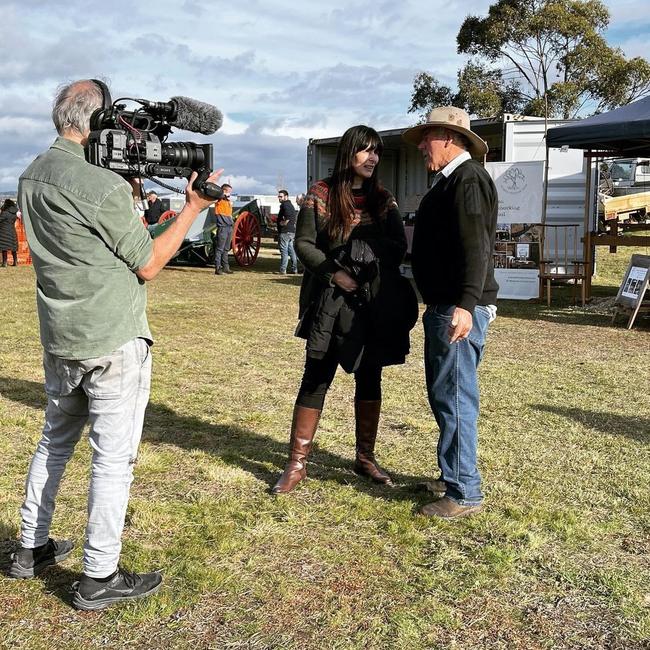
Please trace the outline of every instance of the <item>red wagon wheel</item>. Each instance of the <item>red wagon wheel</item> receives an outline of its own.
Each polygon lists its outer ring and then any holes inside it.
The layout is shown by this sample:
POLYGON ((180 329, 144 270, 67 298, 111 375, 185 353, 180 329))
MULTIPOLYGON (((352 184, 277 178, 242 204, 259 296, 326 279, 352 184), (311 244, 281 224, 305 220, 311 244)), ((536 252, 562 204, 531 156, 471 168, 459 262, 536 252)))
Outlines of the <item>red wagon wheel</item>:
POLYGON ((177 216, 177 213, 173 210, 168 210, 164 212, 163 212, 159 219, 158 223, 161 223, 170 219, 177 216))
POLYGON ((239 266, 245 267, 252 266, 256 260, 261 246, 261 231, 258 219, 253 213, 244 210, 236 219, 233 232, 232 243, 232 248, 234 256, 239 266))

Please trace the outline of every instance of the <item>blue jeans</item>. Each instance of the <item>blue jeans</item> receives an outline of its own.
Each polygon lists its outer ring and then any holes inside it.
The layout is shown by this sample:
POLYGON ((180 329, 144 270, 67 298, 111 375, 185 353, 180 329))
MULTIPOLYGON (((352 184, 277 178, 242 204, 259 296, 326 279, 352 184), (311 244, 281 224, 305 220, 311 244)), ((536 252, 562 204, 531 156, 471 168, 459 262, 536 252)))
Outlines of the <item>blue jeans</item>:
POLYGON ((108 355, 84 360, 66 360, 44 352, 45 388, 48 398, 44 428, 31 463, 26 483, 26 496, 22 508, 21 544, 25 548, 34 548, 47 542, 57 494, 62 475, 86 424, 90 424, 89 438, 92 451, 92 459, 88 506, 88 518, 83 560, 84 574, 101 579, 117 569, 121 548, 121 541, 134 465, 141 436, 145 410, 149 396, 152 361, 148 342, 136 337, 108 355))
POLYGON ((425 337, 425 372, 429 402, 440 431, 437 452, 441 478, 447 485, 446 496, 462 505, 476 505, 482 502, 481 479, 477 464, 479 393, 477 370, 482 357, 490 318, 489 310, 479 305, 474 309, 473 326, 467 339, 453 344, 449 344, 449 330, 455 305, 428 305, 423 317, 425 337))
POLYGON ((291 257, 292 270, 295 274, 298 271, 297 260, 293 242, 295 237, 295 233, 281 233, 279 236, 279 247, 281 259, 280 270, 281 273, 286 273, 288 264, 288 257, 291 257))
POLYGON ((221 269, 225 270, 229 270, 229 260, 228 256, 232 243, 233 225, 218 225, 216 234, 213 240, 215 261, 215 270, 221 269))

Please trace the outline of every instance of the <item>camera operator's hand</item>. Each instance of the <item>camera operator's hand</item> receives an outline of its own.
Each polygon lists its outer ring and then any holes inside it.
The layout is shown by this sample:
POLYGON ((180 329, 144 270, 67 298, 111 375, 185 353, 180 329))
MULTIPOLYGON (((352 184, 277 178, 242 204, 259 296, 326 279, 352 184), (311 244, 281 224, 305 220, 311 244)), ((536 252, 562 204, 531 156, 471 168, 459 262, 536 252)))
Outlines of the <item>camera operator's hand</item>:
POLYGON ((345 270, 340 270, 335 272, 333 276, 332 281, 343 290, 347 292, 355 291, 358 287, 357 283, 345 270))
MULTIPOLYGON (((188 184, 185 189, 186 199, 186 205, 198 213, 213 204, 214 200, 193 189, 193 184, 199 174, 193 172, 189 179, 188 184)), ((219 169, 211 174, 207 179, 207 182, 216 184, 223 172, 223 169, 219 169)))

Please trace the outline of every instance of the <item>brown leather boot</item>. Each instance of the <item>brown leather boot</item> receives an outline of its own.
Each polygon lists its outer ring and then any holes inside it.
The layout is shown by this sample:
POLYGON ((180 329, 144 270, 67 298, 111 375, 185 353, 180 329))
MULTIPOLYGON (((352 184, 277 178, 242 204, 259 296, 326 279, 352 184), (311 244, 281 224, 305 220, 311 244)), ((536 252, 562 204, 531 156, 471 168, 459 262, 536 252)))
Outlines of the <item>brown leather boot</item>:
POLYGON ((306 460, 311 450, 313 440, 321 414, 321 410, 295 405, 291 431, 289 460, 282 475, 272 490, 273 494, 287 493, 293 490, 298 483, 306 477, 306 460))
POLYGON ((356 457, 354 465, 355 473, 370 477, 373 481, 390 486, 394 485, 390 477, 377 463, 374 456, 374 451, 381 408, 381 400, 370 401, 356 400, 355 404, 356 434, 356 457))
POLYGON ((473 515, 482 511, 483 504, 469 505, 461 505, 446 496, 422 507, 419 512, 424 516, 433 517, 449 520, 457 519, 473 515))

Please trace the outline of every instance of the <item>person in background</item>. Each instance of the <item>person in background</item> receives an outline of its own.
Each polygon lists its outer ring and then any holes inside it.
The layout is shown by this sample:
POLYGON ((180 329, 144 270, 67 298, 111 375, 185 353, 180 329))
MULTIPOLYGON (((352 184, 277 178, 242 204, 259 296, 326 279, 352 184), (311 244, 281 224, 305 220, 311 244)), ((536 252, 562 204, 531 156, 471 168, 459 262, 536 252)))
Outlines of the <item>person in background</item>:
POLYGON ((147 225, 152 225, 157 224, 160 218, 165 211, 162 201, 158 198, 157 194, 153 189, 146 193, 149 207, 144 210, 144 215, 147 225))
POLYGON ((234 272, 230 269, 228 256, 231 245, 233 229, 232 207, 231 196, 232 188, 230 184, 225 183, 220 187, 223 191, 223 196, 215 202, 214 208, 217 227, 216 232, 213 238, 213 243, 215 262, 215 275, 229 274, 234 272))
POLYGON ((356 451, 354 472, 391 487, 392 479, 377 463, 374 454, 381 408, 381 379, 383 366, 404 363, 409 350, 409 332, 418 318, 417 299, 409 281, 401 276, 399 267, 407 247, 402 219, 395 201, 378 180, 378 165, 383 148, 382 140, 374 129, 360 125, 348 129, 341 139, 332 176, 313 185, 304 200, 297 220, 296 251, 305 268, 300 294, 298 336, 306 339, 306 360, 301 384, 294 407, 289 446, 289 460, 282 475, 272 490, 276 494, 290 492, 306 475, 306 465, 327 392, 339 365, 356 378, 354 399, 356 451))
MULTIPOLYGON (((83 152, 90 132, 90 116, 111 98, 105 83, 87 78, 59 88, 51 115, 59 135, 49 149, 35 159, 20 177, 18 193, 36 278, 36 290, 47 399, 44 427, 29 468, 21 514, 21 546, 13 555, 7 574, 13 578, 31 578, 67 558, 75 547, 72 541, 49 538, 58 489, 65 469, 87 423, 92 457, 88 502, 88 513, 81 579, 73 585, 72 606, 84 610, 98 610, 124 600, 141 598, 157 592, 163 580, 159 571, 137 574, 119 566, 122 533, 150 387, 153 342, 146 315, 146 282, 154 279, 175 253, 198 214, 213 202, 192 188, 195 172, 188 181, 185 204, 172 225, 154 240, 140 222, 134 207, 134 196, 140 189, 112 171, 87 163, 83 152)), ((208 182, 217 182, 222 170, 210 175, 208 182)))
POLYGON ((299 209, 301 208, 305 197, 305 193, 301 193, 295 196, 296 205, 297 205, 299 209))
POLYGON ((477 460, 479 403, 478 366, 483 356, 488 326, 496 316, 496 300, 498 288, 493 269, 498 203, 497 191, 492 179, 481 164, 472 158, 483 158, 488 150, 487 144, 471 130, 469 115, 462 109, 446 106, 431 110, 427 122, 405 131, 403 138, 421 151, 428 171, 435 173, 429 191, 422 199, 416 214, 412 248, 412 271, 417 286, 427 307, 423 317, 425 340, 425 376, 430 405, 440 431, 437 449, 440 478, 429 483, 429 489, 445 496, 421 508, 422 515, 446 519, 455 519, 475 514, 482 509, 483 496, 477 460))
POLYGON ((8 252, 12 252, 12 266, 17 266, 17 238, 15 224, 18 217, 18 209, 16 204, 12 199, 6 198, 0 209, 0 248, 2 256, 2 260, 1 267, 7 267, 8 252))
POLYGON ((279 190, 277 198, 280 202, 280 206, 277 218, 277 225, 279 248, 281 257, 280 268, 280 274, 287 274, 288 259, 291 258, 292 273, 298 273, 298 266, 296 254, 294 248, 294 243, 296 227, 296 211, 290 200, 286 190, 279 190))

